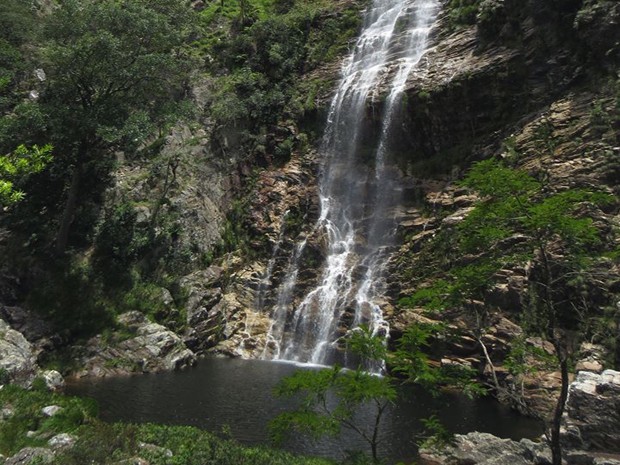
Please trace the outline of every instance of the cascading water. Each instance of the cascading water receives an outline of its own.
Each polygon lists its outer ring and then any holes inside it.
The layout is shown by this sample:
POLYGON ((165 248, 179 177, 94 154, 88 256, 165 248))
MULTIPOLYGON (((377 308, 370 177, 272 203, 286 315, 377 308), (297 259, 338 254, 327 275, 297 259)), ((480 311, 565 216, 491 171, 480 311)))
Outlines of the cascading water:
POLYGON ((273 323, 268 335, 269 351, 265 350, 262 357, 329 365, 337 359, 336 340, 343 334, 342 322, 347 319, 351 326, 366 323, 375 334, 387 334, 387 327, 376 299, 382 294, 381 272, 386 252, 394 239, 394 211, 400 200, 398 186, 385 162, 387 146, 393 119, 408 76, 424 54, 430 29, 438 13, 440 0, 374 0, 372 7, 366 12, 363 30, 344 68, 339 86, 330 106, 325 134, 320 150, 324 163, 319 182, 321 213, 314 230, 324 232, 328 244, 319 283, 292 309, 293 296, 306 239, 297 245, 293 253, 272 314, 273 323), (384 105, 381 133, 374 152, 374 166, 364 161, 363 154, 368 154, 368 147, 361 143, 368 100, 380 85, 385 85, 387 75, 389 94, 384 105), (387 74, 389 65, 396 65, 396 70, 387 74))

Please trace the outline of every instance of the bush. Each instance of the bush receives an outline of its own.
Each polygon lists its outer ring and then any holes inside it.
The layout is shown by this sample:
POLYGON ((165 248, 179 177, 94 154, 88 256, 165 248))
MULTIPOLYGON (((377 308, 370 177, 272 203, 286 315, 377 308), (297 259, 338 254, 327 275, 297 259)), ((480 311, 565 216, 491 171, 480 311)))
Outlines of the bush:
POLYGON ((10 456, 24 447, 44 445, 50 436, 61 433, 73 433, 82 425, 97 414, 97 407, 93 400, 65 396, 38 389, 29 391, 14 385, 7 385, 0 392, 0 405, 8 407, 14 413, 7 419, 0 422, 0 453, 10 456), (63 409, 52 417, 45 417, 40 410, 47 405, 58 405, 63 409), (31 437, 26 436, 27 431, 33 431, 38 433, 31 437))

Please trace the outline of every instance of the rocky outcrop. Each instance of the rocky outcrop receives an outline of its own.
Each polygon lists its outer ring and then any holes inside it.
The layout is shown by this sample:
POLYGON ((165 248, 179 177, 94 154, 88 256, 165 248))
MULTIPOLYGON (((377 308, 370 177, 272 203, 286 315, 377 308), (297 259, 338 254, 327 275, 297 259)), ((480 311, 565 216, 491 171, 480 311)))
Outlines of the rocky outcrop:
POLYGON ((157 372, 181 369, 193 365, 196 361, 196 357, 193 352, 188 349, 178 335, 161 325, 149 321, 141 312, 133 311, 122 314, 118 318, 119 330, 112 332, 107 338, 100 335, 91 338, 86 345, 73 348, 82 368, 75 375, 79 377, 88 376, 103 377, 116 374, 157 372))
POLYGON ((198 271, 182 278, 180 284, 187 296, 187 300, 185 305, 187 329, 183 340, 189 349, 200 354, 221 340, 221 317, 213 308, 222 300, 223 275, 224 269, 218 266, 212 266, 207 269, 198 271))
POLYGON ((32 346, 21 333, 11 328, 5 321, 0 319, 0 370, 4 379, 0 383, 10 382, 25 387, 29 387, 36 375, 38 368, 36 361, 36 355, 32 346))
POLYGON ((47 448, 35 447, 29 447, 21 450, 16 454, 6 459, 5 465, 18 465, 43 464, 50 463, 53 459, 53 452, 47 448))
POLYGON ((419 451, 424 463, 431 465, 551 465, 551 454, 549 449, 543 444, 536 443, 527 439, 519 441, 499 438, 488 433, 473 432, 465 435, 456 435, 453 443, 446 447, 424 447, 419 451))
POLYGON ((174 246, 177 251, 191 254, 191 261, 200 260, 202 256, 209 253, 220 240, 228 209, 232 200, 235 168, 231 160, 219 159, 210 152, 208 134, 203 130, 192 131, 186 127, 180 127, 171 132, 168 136, 161 154, 149 164, 126 164, 115 173, 115 186, 108 191, 106 203, 111 209, 130 204, 135 214, 135 230, 153 228, 155 236, 167 236, 171 227, 175 231, 174 246))
MULTIPOLYGON (((598 92, 584 91, 567 94, 527 117, 516 126, 512 126, 510 134, 499 148, 493 143, 480 149, 487 156, 495 156, 518 161, 519 166, 531 173, 543 172, 547 183, 559 191, 571 188, 581 188, 617 192, 617 171, 613 162, 617 149, 617 132, 611 122, 615 110, 609 87, 598 92)), ((399 225, 405 243, 389 264, 390 296, 394 304, 432 282, 437 276, 437 271, 467 261, 467 257, 441 256, 431 243, 438 234, 447 234, 466 217, 474 200, 467 191, 447 181, 419 182, 417 198, 421 200, 422 206, 411 206, 399 225)), ((483 341, 489 351, 500 381, 512 392, 523 390, 528 412, 544 416, 553 408, 559 387, 559 374, 540 364, 535 372, 518 379, 508 373, 503 366, 514 340, 520 333, 519 329, 507 332, 495 326, 506 320, 512 328, 518 322, 526 300, 528 284, 527 271, 522 265, 509 264, 494 276, 484 297, 484 305, 494 315, 484 332, 483 341)), ((448 319, 460 337, 445 346, 440 358, 456 361, 480 369, 485 376, 490 374, 483 352, 474 335, 475 322, 452 315, 437 314, 430 317, 436 320, 448 319)), ((618 240, 613 234, 613 229, 618 222, 615 205, 604 209, 588 207, 587 213, 611 248, 618 240)), ((404 311, 396 311, 390 321, 393 337, 397 338, 404 328, 425 315, 424 308, 411 308, 404 311)), ((583 347, 579 365, 581 369, 602 370, 604 357, 593 353, 593 348, 583 347)), ((613 284, 619 271, 617 263, 610 260, 601 260, 596 269, 597 275, 613 284)), ((593 292, 589 297, 595 306, 609 305, 611 293, 593 292)), ((507 251, 520 243, 521 237, 515 235, 501 244, 507 251)), ((546 352, 553 356, 553 349, 547 346, 546 352)))
POLYGON ((29 342, 38 359, 57 348, 62 344, 62 337, 57 333, 52 325, 33 312, 18 306, 6 306, 0 304, 0 318, 10 325, 11 328, 21 333, 29 342))
POLYGON ((570 448, 595 451, 620 453, 620 371, 606 370, 600 374, 584 371, 579 372, 575 381, 571 384, 569 392, 564 420, 564 430, 563 440, 570 448))
MULTIPOLYGON (((188 297, 186 305, 187 327, 184 338, 189 348, 200 354, 209 351, 233 356, 258 357, 265 351, 266 336, 271 326, 270 312, 276 298, 277 288, 286 277, 289 254, 300 238, 307 234, 318 211, 315 181, 316 153, 294 153, 289 161, 281 167, 275 167, 262 171, 258 177, 255 189, 248 198, 249 214, 243 226, 248 231, 249 245, 256 258, 250 259, 239 254, 228 254, 208 269, 195 272, 181 279, 181 285, 188 297)), ((311 245, 307 251, 315 250, 311 245)))

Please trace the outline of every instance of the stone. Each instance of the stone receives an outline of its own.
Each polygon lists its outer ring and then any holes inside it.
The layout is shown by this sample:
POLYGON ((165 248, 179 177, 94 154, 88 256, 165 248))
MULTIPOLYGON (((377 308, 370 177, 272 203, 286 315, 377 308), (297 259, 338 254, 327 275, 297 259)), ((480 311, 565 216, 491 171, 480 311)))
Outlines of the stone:
POLYGON ((72 447, 76 441, 76 437, 67 433, 62 433, 52 437, 52 438, 48 440, 48 445, 53 451, 57 451, 62 449, 66 449, 72 447))
POLYGON ((575 367, 575 372, 584 371, 598 373, 602 372, 604 368, 604 361, 607 354, 603 346, 585 342, 581 344, 579 349, 578 360, 575 367))
POLYGON ((4 465, 28 465, 32 463, 43 464, 51 462, 53 458, 53 452, 46 448, 34 447, 28 447, 20 450, 18 453, 7 459, 4 465))
POLYGON ((115 462, 115 465, 149 465, 148 461, 140 457, 133 457, 131 458, 122 460, 118 462, 115 462))
POLYGON ((28 387, 34 379, 38 368, 36 361, 36 356, 33 351, 33 347, 20 332, 12 329, 5 321, 0 319, 0 369, 4 371, 10 382, 17 384, 23 387, 28 387))
POLYGON ((139 446, 140 448, 147 451, 169 458, 173 457, 173 452, 169 449, 158 446, 153 444, 140 442, 139 446))
POLYGON ((54 370, 48 370, 41 373, 41 376, 49 390, 54 392, 63 390, 65 386, 65 382, 63 377, 58 371, 54 370))
POLYGON ((0 411, 0 421, 2 421, 6 420, 10 418, 14 415, 14 411, 12 408, 8 407, 3 407, 0 411))
POLYGON ((138 311, 129 311, 122 314, 117 317, 117 322, 120 324, 129 328, 134 328, 148 323, 147 317, 142 313, 138 311))
POLYGON ((620 389, 620 372, 612 370, 605 370, 601 374, 583 371, 579 372, 574 382, 570 384, 565 416, 563 420, 564 428, 564 433, 563 437, 568 444, 573 447, 590 451, 612 452, 620 453, 620 389))
POLYGON ((593 463, 593 465, 620 465, 620 456, 619 458, 599 457, 595 457, 593 463))
POLYGON ((54 416, 64 409, 63 408, 57 405, 52 405, 44 407, 41 409, 41 413, 45 416, 50 417, 54 416))
POLYGON ((81 348, 81 361, 83 368, 77 376, 87 376, 104 377, 109 375, 136 372, 153 372, 177 370, 192 366, 196 363, 196 356, 184 343, 180 336, 160 324, 150 322, 141 312, 131 311, 118 316, 117 321, 130 330, 135 336, 127 338, 125 334, 115 332, 105 341, 99 336, 90 339, 85 347, 81 348))
POLYGON ((531 441, 521 442, 496 437, 488 433, 472 432, 465 435, 455 435, 454 443, 440 449, 436 448, 420 448, 420 454, 423 459, 435 464, 448 465, 533 465, 531 464, 543 465, 546 459, 542 450, 545 446, 539 446, 531 441), (535 455, 540 456, 542 461, 538 462, 532 461, 535 455))

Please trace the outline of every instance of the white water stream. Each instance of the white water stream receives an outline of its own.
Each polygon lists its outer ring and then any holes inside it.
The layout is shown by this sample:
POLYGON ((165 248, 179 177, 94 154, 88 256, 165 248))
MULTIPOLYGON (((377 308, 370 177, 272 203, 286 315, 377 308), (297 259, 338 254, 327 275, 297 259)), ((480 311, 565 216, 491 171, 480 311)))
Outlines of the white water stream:
POLYGON ((387 336, 388 329, 378 301, 384 290, 384 281, 381 276, 388 249, 393 244, 395 227, 394 212, 400 201, 399 187, 385 159, 394 117, 398 110, 402 93, 408 77, 423 56, 431 27, 439 11, 440 0, 375 0, 366 12, 362 32, 343 69, 340 84, 332 100, 320 153, 325 158, 319 182, 321 214, 313 231, 325 232, 327 249, 318 284, 293 308, 294 292, 300 270, 300 259, 306 246, 306 240, 297 245, 292 255, 272 313, 273 322, 268 335, 270 350, 263 352, 263 357, 304 363, 331 364, 337 359, 337 339, 350 327, 366 323, 375 334, 387 336), (382 127, 374 148, 362 144, 369 101, 380 85, 389 92, 383 107, 382 127))

